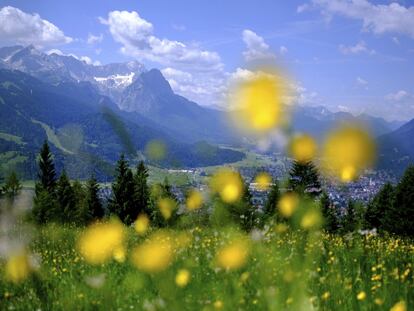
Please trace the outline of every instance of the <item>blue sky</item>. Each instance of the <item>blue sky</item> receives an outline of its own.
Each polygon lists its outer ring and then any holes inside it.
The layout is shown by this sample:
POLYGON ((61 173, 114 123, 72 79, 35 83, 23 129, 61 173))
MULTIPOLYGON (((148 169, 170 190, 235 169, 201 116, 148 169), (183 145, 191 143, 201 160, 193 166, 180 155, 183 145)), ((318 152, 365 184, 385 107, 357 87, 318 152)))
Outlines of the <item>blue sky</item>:
POLYGON ((198 1, 101 1, 44 1, 4 1, 0 2, 0 45, 33 43, 46 52, 58 48, 63 54, 73 54, 89 62, 106 63, 136 59, 144 63, 148 68, 155 67, 161 69, 175 91, 203 105, 225 106, 224 94, 229 82, 247 76, 253 64, 263 60, 284 69, 292 80, 292 87, 296 92, 296 102, 305 105, 324 105, 333 110, 348 110, 355 113, 367 113, 391 119, 407 120, 414 117, 414 5, 413 1, 321 0, 279 1, 224 1, 220 0, 198 1))

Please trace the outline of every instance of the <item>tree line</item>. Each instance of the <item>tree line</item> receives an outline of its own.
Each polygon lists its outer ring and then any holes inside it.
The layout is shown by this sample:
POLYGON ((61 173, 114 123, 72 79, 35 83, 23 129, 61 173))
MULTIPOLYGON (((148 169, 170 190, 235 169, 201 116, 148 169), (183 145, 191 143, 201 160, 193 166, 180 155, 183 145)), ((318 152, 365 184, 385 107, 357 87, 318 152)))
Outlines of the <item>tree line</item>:
MULTIPOLYGON (((243 229, 248 231, 255 227, 261 227, 270 220, 281 222, 288 221, 276 207, 282 195, 278 180, 273 181, 262 211, 258 210, 252 203, 252 196, 245 182, 241 197, 237 202, 229 204, 222 201, 218 195, 213 195, 210 204, 194 213, 178 214, 179 204, 167 179, 162 183, 148 186, 148 170, 143 161, 139 161, 133 173, 124 155, 117 161, 115 178, 112 184, 112 192, 108 201, 104 202, 100 195, 100 187, 95 177, 91 176, 85 184, 70 180, 64 169, 58 178, 55 168, 52 154, 46 141, 40 151, 38 164, 39 168, 38 179, 35 185, 35 193, 31 219, 41 225, 49 222, 70 223, 77 225, 84 225, 114 214, 127 225, 132 224, 140 214, 146 214, 150 219, 152 225, 161 227, 178 225, 185 226, 214 224, 221 225, 235 222, 243 229)), ((370 202, 365 207, 362 203, 351 200, 342 214, 330 199, 328 194, 322 189, 318 171, 312 162, 294 162, 289 174, 287 191, 296 193, 317 202, 323 217, 323 226, 326 231, 333 233, 347 233, 362 229, 373 229, 403 235, 414 236, 414 166, 409 167, 397 185, 385 184, 370 202)), ((15 173, 10 173, 0 191, 4 197, 13 198, 21 189, 21 185, 15 173)))

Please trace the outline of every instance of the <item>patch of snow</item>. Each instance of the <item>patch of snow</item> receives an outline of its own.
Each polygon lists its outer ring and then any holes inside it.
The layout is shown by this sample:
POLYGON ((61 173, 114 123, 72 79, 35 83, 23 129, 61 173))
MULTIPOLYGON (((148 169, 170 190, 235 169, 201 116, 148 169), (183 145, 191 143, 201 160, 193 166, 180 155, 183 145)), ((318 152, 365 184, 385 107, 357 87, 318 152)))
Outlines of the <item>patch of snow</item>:
POLYGON ((107 76, 108 77, 94 77, 94 80, 99 83, 104 85, 122 89, 125 88, 130 85, 133 81, 135 74, 136 73, 132 72, 126 75, 119 75, 119 74, 107 76))

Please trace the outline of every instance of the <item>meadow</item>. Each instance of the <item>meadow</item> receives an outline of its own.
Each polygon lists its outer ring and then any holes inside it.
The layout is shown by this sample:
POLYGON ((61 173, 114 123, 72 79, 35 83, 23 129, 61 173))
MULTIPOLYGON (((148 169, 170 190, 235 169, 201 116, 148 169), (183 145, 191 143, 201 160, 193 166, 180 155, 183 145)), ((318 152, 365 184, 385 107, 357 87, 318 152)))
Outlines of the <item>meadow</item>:
MULTIPOLYGON (((405 310, 414 305, 414 284, 413 279, 414 245, 412 241, 390 237, 380 237, 374 234, 341 236, 331 235, 315 230, 292 230, 284 225, 270 225, 261 230, 254 230, 248 234, 239 231, 232 227, 211 228, 197 227, 171 230, 161 229, 147 231, 124 226, 118 223, 124 233, 124 246, 121 251, 109 249, 110 257, 101 258, 82 252, 78 242, 85 236, 82 229, 66 226, 49 225, 32 232, 32 240, 29 247, 31 256, 28 261, 26 270, 22 269, 24 259, 18 259, 18 271, 13 271, 13 267, 1 265, 0 294, 0 310, 251 310, 405 310)), ((102 237, 110 244, 111 236, 105 236, 112 228, 106 228, 102 237)), ((91 242, 99 246, 99 237, 92 237, 91 242)))

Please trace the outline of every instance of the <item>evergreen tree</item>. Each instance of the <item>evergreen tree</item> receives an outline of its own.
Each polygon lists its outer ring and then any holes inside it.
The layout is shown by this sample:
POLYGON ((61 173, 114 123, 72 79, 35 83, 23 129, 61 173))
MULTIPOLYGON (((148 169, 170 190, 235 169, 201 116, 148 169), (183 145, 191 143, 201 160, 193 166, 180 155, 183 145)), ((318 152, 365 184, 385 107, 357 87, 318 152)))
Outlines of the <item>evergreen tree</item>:
POLYGON ((385 229, 389 229, 390 221, 393 221, 393 216, 389 214, 391 210, 392 211, 394 203, 395 193, 394 187, 389 183, 386 183, 375 196, 368 204, 364 217, 365 225, 369 228, 385 229), (391 220, 386 218, 391 217, 391 220))
POLYGON ((243 230, 249 231, 258 225, 259 218, 256 209, 252 203, 252 195, 249 189, 248 183, 243 182, 243 194, 241 200, 235 204, 236 209, 233 209, 233 216, 235 221, 239 221, 241 226, 243 230))
POLYGON ((136 213, 135 218, 141 213, 145 213, 149 214, 149 210, 150 192, 147 182, 148 176, 148 171, 145 166, 143 161, 140 161, 137 166, 136 173, 134 176, 134 201, 136 208, 136 213))
POLYGON ((56 187, 56 196, 59 207, 59 209, 56 214, 54 219, 61 222, 75 223, 76 221, 75 217, 76 213, 77 204, 75 194, 65 170, 64 169, 57 182, 56 187))
POLYGON ((56 186, 56 177, 55 168, 50 150, 47 141, 45 141, 41 149, 40 154, 39 164, 38 181, 36 182, 35 189, 34 205, 32 211, 32 218, 38 223, 45 223, 51 220, 56 220, 56 216, 58 212, 59 206, 57 202, 55 190, 56 186))
POLYGON ((357 216, 356 205, 354 201, 353 200, 349 200, 347 206, 346 213, 342 221, 342 230, 344 233, 351 232, 355 231, 357 227, 357 216))
POLYGON ((88 181, 86 187, 86 201, 87 209, 92 219, 99 219, 103 218, 104 214, 104 209, 101 201, 99 197, 99 186, 94 176, 92 176, 88 181))
POLYGON ((15 172, 13 170, 7 177, 5 181, 5 185, 3 186, 2 190, 7 197, 11 199, 12 199, 19 194, 19 193, 22 188, 22 186, 15 172))
POLYGON ((171 184, 169 182, 167 176, 163 183, 159 183, 154 185, 150 195, 149 214, 153 225, 161 227, 171 226, 175 225, 178 219, 178 213, 177 215, 178 205, 178 201, 174 193, 173 193, 171 184))
POLYGON ((39 170, 38 177, 39 181, 37 185, 37 191, 41 189, 38 188, 40 187, 44 189, 51 193, 55 190, 56 180, 56 175, 55 168, 49 146, 46 140, 41 149, 40 153, 39 166, 39 170))
POLYGON ((410 165, 406 170, 402 178, 397 186, 395 190, 395 202, 391 207, 386 215, 386 229, 392 232, 403 235, 414 236, 414 165, 410 165))
POLYGON ((266 218, 270 216, 275 215, 277 210, 277 204, 279 200, 280 196, 280 191, 279 186, 277 180, 274 180, 267 198, 266 202, 264 206, 264 214, 266 218))
POLYGON ((136 215, 136 209, 134 205, 134 186, 133 175, 124 156, 123 153, 117 163, 116 173, 117 172, 116 178, 112 185, 112 195, 108 206, 110 213, 117 215, 124 223, 129 224, 135 221, 134 215, 136 215))
POLYGON ((298 193, 306 193, 312 196, 318 196, 321 192, 321 185, 319 179, 319 175, 317 169, 311 161, 305 162, 294 161, 293 165, 289 173, 289 187, 294 191, 298 193))
POLYGON ((88 207, 87 198, 88 200, 88 189, 83 186, 82 183, 77 180, 75 180, 72 185, 72 187, 76 203, 76 207, 73 214, 72 218, 74 223, 78 225, 85 225, 89 223, 92 219, 92 215, 88 207))
POLYGON ((324 226, 325 230, 332 233, 337 231, 339 227, 339 224, 337 215, 335 211, 335 208, 326 192, 323 192, 320 199, 321 212, 324 218, 324 226))

